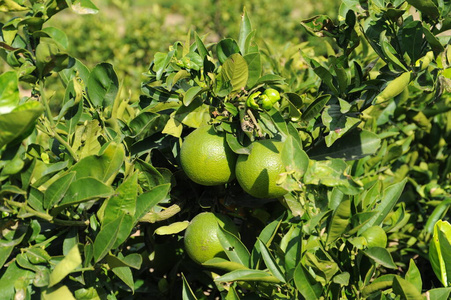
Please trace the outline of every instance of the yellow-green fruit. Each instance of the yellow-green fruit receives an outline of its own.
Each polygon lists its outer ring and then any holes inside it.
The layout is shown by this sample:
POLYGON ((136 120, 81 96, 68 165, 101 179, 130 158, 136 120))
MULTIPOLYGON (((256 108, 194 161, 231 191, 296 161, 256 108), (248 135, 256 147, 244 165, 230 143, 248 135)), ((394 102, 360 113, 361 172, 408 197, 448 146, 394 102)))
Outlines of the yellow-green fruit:
POLYGON ((224 135, 216 132, 211 126, 205 125, 195 130, 187 136, 183 142, 180 153, 180 160, 182 169, 190 179, 199 184, 207 186, 211 186, 223 184, 228 182, 235 178, 235 167, 237 156, 230 148, 227 143, 224 135))
POLYGON ((281 152, 283 144, 282 142, 270 140, 261 140, 253 143, 251 151, 249 155, 245 155, 243 154, 238 156, 236 167, 236 177, 240 185, 246 192, 255 197, 260 198, 276 198, 284 195, 288 192, 281 187, 276 185, 279 174, 285 172, 285 168, 282 162, 281 152))
POLYGON ((360 235, 366 239, 368 248, 375 247, 380 247, 385 248, 387 244, 387 236, 385 232, 381 227, 377 226, 372 226, 364 231, 364 232, 360 235))
POLYGON ((199 264, 201 264, 215 257, 219 257, 226 258, 226 256, 217 235, 219 229, 218 225, 235 235, 238 236, 238 231, 234 223, 226 216, 209 212, 205 212, 199 214, 193 218, 185 231, 184 242, 186 252, 192 260, 199 264))

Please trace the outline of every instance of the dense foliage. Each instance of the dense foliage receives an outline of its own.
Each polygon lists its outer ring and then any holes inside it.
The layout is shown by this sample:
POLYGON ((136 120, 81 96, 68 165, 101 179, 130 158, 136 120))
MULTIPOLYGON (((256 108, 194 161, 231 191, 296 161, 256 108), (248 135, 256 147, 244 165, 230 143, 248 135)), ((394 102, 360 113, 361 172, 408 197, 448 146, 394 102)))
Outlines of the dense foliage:
MULTIPOLYGON (((265 8, 255 5, 242 11, 225 1, 207 11, 211 19, 196 20, 195 30, 184 29, 185 39, 163 45, 142 39, 135 29, 155 24, 144 18, 110 42, 86 44, 83 34, 56 27, 58 16, 70 11, 82 14, 97 14, 98 8, 89 1, 56 0, 41 1, 9 0, 0 2, 0 10, 12 15, 1 24, 0 55, 9 67, 0 76, 0 246, 0 299, 133 299, 148 298, 177 299, 448 299, 451 293, 451 227, 447 213, 451 200, 451 50, 450 44, 451 4, 444 0, 414 0, 342 1, 335 18, 320 14, 303 20, 299 26, 269 26, 273 39, 257 38, 263 20, 251 24, 253 13, 265 8), (180 166, 180 150, 186 136, 206 123, 223 137, 234 154, 245 157, 261 144, 276 143, 285 169, 274 182, 287 193, 277 198, 256 198, 245 192, 237 179, 214 187, 194 183, 180 166), (235 235, 218 225, 217 235, 225 255, 196 264, 185 252, 184 233, 191 219, 207 210, 233 221, 240 231, 235 235), (229 13, 238 30, 215 23, 217 13, 229 13), (231 37, 208 40, 206 27, 231 37), (140 81, 140 66, 147 66, 138 92, 132 83, 140 81), (268 91, 275 91, 282 97, 264 103, 268 91), (97 47, 98 63, 86 59, 97 47), (24 87, 32 89, 28 97, 19 92, 24 87), (297 36, 307 36, 305 42, 297 43, 297 36), (284 48, 271 45, 286 40, 284 48), (132 99, 128 91, 140 96, 132 99)), ((102 19, 71 16, 74 22, 80 22, 94 36, 105 23, 102 19)), ((135 18, 127 13, 132 1, 112 1, 127 20, 135 18)), ((291 13, 284 4, 267 14, 268 20, 291 13)))

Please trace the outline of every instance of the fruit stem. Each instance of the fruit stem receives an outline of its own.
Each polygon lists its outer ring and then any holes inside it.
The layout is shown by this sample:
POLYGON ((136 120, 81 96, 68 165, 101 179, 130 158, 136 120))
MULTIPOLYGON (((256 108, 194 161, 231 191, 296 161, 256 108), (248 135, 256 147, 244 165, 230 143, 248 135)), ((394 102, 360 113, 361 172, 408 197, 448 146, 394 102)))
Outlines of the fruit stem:
POLYGON ((253 122, 257 129, 257 133, 260 138, 264 137, 263 136, 263 134, 261 128, 258 123, 255 117, 250 109, 247 109, 247 112, 252 121, 253 122))
POLYGON ((140 220, 140 222, 143 222, 154 223, 168 219, 176 214, 181 211, 181 205, 177 204, 174 204, 169 207, 159 212, 150 212, 145 215, 140 220))

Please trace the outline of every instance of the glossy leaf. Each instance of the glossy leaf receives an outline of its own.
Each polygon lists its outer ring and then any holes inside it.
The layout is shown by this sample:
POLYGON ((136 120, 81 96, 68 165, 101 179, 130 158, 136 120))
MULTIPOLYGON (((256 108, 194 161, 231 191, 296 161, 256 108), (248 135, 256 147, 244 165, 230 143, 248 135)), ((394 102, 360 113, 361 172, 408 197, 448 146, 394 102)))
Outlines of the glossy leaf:
POLYGON ((372 247, 362 252, 369 257, 377 263, 385 267, 392 269, 397 269, 397 267, 393 260, 392 256, 391 255, 388 251, 387 249, 379 247, 372 247))
POLYGON ((0 148, 20 137, 25 138, 30 132, 34 127, 35 122, 42 113, 44 109, 42 105, 38 102, 32 101, 21 105, 13 109, 11 112, 0 115, 0 148))
POLYGON ((374 215, 366 224, 359 229, 358 233, 360 234, 371 226, 380 225, 386 217, 393 209, 401 195, 404 189, 407 179, 404 179, 403 181, 394 184, 384 189, 382 196, 382 201, 378 205, 375 210, 377 210, 379 214, 374 215))
POLYGON ((61 299, 74 300, 76 299, 66 285, 62 285, 62 286, 55 287, 54 289, 48 289, 43 292, 41 300, 57 300, 61 299))
POLYGON ((202 264, 202 265, 207 267, 214 268, 226 271, 230 271, 242 269, 249 269, 240 263, 235 262, 224 259, 223 258, 215 257, 203 263, 202 264))
POLYGON ((421 293, 423 284, 422 281, 421 274, 413 259, 410 259, 409 266, 409 267, 405 275, 405 280, 409 282, 414 286, 415 286, 417 290, 421 293))
POLYGON ((241 89, 245 88, 248 81, 249 73, 248 66, 246 61, 238 52, 229 56, 223 65, 223 73, 226 79, 231 82, 232 88, 232 92, 236 92, 241 90, 241 89))
POLYGON ((58 203, 65 195, 71 184, 75 178, 75 172, 69 172, 56 180, 48 187, 44 194, 44 198, 43 207, 46 209, 51 207, 58 203))
POLYGON ((431 242, 429 246, 429 258, 434 272, 438 278, 445 287, 449 287, 451 283, 451 225, 446 221, 439 220, 435 225, 433 235, 431 242))
POLYGON ((62 280, 69 274, 76 269, 81 266, 82 260, 78 247, 76 244, 69 252, 55 267, 50 275, 49 287, 51 287, 58 283, 62 280))
POLYGON ((96 66, 91 72, 87 84, 87 89, 90 99, 95 107, 112 107, 115 99, 117 95, 118 91, 119 84, 117 76, 112 65, 107 63, 101 63, 96 66))
POLYGON ((294 276, 294 282, 297 289, 306 300, 314 300, 319 299, 322 294, 323 290, 321 283, 317 282, 303 265, 299 264, 295 271, 294 276))
POLYGON ((170 235, 178 233, 184 230, 188 227, 189 223, 189 221, 184 221, 180 222, 175 222, 169 225, 163 226, 160 227, 155 230, 155 234, 162 235, 170 235))
POLYGON ((248 250, 238 237, 233 234, 227 231, 221 226, 217 225, 219 229, 217 233, 218 238, 228 258, 232 261, 243 265, 248 267, 249 265, 250 254, 248 250))
POLYGON ((107 200, 104 214, 102 220, 102 224, 107 224, 117 219, 124 215, 134 216, 136 211, 136 205, 138 193, 138 172, 136 172, 127 178, 116 190, 113 196, 107 200))
POLYGON ((351 214, 351 200, 346 200, 341 202, 335 210, 332 216, 330 223, 328 227, 329 229, 327 238, 326 243, 330 243, 333 242, 340 237, 344 233, 345 233, 350 220, 351 214))
POLYGON ((100 181, 94 178, 86 177, 73 181, 70 185, 66 193, 56 209, 59 212, 63 208, 68 206, 77 204, 95 199, 106 198, 110 197, 114 193, 114 189, 110 186, 106 185, 100 181))
POLYGON ((282 282, 286 282, 285 279, 284 273, 281 267, 282 266, 279 266, 274 257, 271 253, 268 247, 260 240, 258 240, 258 246, 259 244, 261 254, 266 266, 273 275, 282 282))
POLYGON ((19 103, 19 95, 18 82, 17 73, 13 71, 9 71, 4 73, 0 75, 0 85, 2 88, 0 91, 0 114, 10 113, 19 103))
POLYGON ((415 285, 404 279, 396 275, 393 281, 393 292, 397 295, 401 296, 401 299, 412 300, 422 300, 424 299, 420 292, 415 285))
POLYGON ((134 281, 132 272, 130 268, 128 267, 117 267, 112 269, 113 273, 117 276, 130 288, 133 293, 134 291, 134 281))
POLYGON ((260 270, 254 270, 248 269, 246 270, 235 270, 225 274, 219 277, 215 278, 215 281, 222 282, 242 281, 257 282, 280 283, 280 280, 268 273, 264 271, 260 270))
POLYGON ((136 205, 135 216, 134 215, 135 220, 139 220, 147 213, 156 205, 167 198, 170 188, 171 184, 163 184, 157 186, 153 188, 149 191, 139 195, 137 199, 136 205))

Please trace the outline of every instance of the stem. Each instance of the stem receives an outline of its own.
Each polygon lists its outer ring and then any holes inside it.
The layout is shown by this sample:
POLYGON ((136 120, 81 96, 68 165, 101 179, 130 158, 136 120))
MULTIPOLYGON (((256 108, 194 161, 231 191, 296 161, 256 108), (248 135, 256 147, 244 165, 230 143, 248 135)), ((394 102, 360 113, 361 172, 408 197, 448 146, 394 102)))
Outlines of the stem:
POLYGON ((66 220, 57 219, 46 213, 39 212, 30 207, 25 203, 21 202, 17 202, 12 200, 6 200, 5 198, 6 203, 13 206, 25 209, 27 212, 37 217, 45 220, 51 223, 63 226, 86 226, 90 225, 88 220, 84 221, 80 221, 66 220))
POLYGON ((154 223, 168 219, 176 214, 181 211, 181 206, 178 204, 174 204, 162 211, 158 212, 150 212, 145 215, 138 221, 143 222, 154 223))
POLYGON ((257 132, 260 138, 263 137, 262 131, 255 117, 250 109, 248 109, 247 112, 252 121, 256 127, 257 128, 257 132))
POLYGON ((76 163, 78 160, 78 156, 74 151, 70 145, 55 131, 56 125, 53 119, 53 118, 49 104, 45 94, 45 86, 43 81, 40 81, 39 84, 41 99, 42 102, 44 106, 47 117, 50 123, 50 133, 48 130, 48 133, 51 137, 56 138, 61 145, 63 145, 74 160, 76 163))

